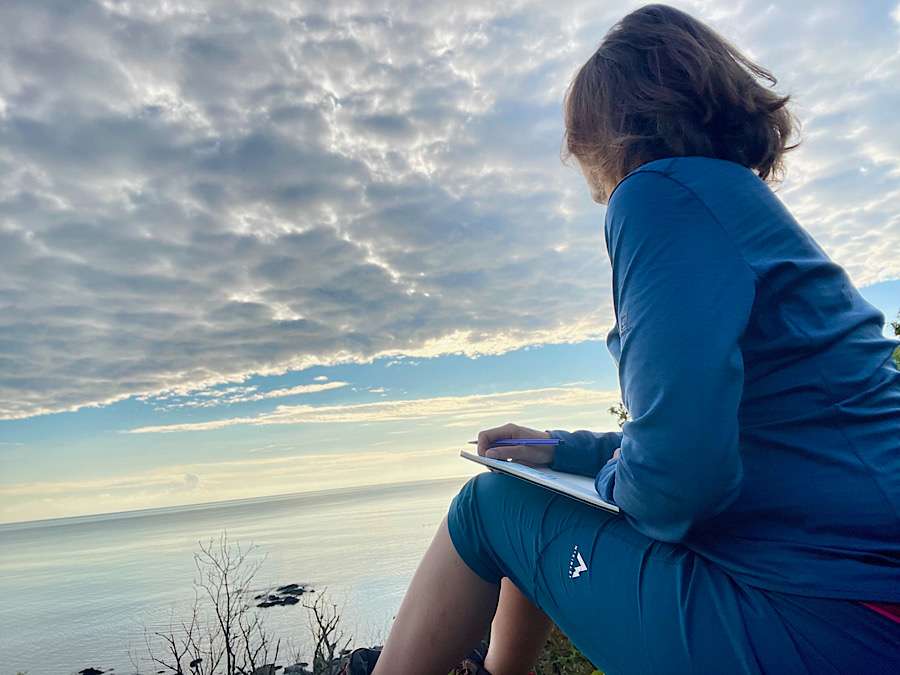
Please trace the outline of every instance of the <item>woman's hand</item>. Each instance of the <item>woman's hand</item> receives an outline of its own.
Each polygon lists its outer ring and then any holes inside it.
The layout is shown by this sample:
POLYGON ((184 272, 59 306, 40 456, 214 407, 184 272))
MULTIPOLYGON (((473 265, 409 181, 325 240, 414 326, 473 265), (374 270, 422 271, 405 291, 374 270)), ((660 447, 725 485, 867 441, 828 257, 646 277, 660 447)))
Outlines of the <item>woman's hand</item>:
POLYGON ((491 448, 492 444, 498 440, 518 438, 552 438, 547 432, 509 423, 508 424, 479 432, 478 437, 477 455, 497 459, 509 459, 530 466, 543 466, 551 464, 554 458, 555 448, 551 445, 518 445, 502 446, 491 448))

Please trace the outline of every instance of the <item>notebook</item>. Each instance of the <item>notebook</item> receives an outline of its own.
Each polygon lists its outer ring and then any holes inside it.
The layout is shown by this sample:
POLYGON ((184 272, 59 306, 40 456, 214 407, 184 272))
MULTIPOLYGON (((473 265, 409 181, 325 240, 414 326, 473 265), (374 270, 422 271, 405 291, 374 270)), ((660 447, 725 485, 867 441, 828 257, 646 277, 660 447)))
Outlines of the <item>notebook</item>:
POLYGON ((620 508, 601 499, 594 486, 594 479, 585 476, 552 470, 548 467, 534 467, 511 461, 484 457, 466 450, 460 450, 460 456, 464 458, 483 465, 491 470, 505 473, 609 512, 618 513, 620 508))

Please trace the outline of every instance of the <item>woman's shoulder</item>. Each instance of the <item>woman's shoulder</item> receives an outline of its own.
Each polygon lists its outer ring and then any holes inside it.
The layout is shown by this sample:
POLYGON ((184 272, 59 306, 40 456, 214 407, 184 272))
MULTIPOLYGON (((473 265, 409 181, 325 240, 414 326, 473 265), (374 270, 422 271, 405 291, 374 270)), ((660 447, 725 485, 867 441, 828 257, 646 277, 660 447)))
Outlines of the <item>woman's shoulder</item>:
POLYGON ((745 187, 760 179, 748 169, 734 162, 699 156, 661 158, 642 164, 631 171, 618 183, 610 194, 607 205, 607 218, 614 218, 619 214, 625 214, 649 208, 654 210, 659 214, 664 212, 671 216, 677 211, 714 211, 707 199, 709 195, 726 191, 730 193, 746 191, 745 187))
POLYGON ((613 197, 618 196, 621 201, 622 192, 634 196, 634 192, 664 191, 667 183, 680 184, 683 188, 696 192, 702 192, 702 186, 720 187, 727 186, 730 191, 740 190, 744 185, 757 189, 766 185, 752 169, 732 161, 704 156, 678 156, 655 159, 635 167, 617 184, 610 195, 609 206, 613 206, 613 197))
POLYGON ((703 218, 711 218, 741 241, 753 235, 755 231, 776 228, 783 232, 797 230, 799 225, 770 187, 752 169, 732 161, 702 156, 662 157, 640 165, 627 174, 611 192, 607 208, 607 225, 637 211, 652 209, 669 219, 678 215, 703 214, 703 218))

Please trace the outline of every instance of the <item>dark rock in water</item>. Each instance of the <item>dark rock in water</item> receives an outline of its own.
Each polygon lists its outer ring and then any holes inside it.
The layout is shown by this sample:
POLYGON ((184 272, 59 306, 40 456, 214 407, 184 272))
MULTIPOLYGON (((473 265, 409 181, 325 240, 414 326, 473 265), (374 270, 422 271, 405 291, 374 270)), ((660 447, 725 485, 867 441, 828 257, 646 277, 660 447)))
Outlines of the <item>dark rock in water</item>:
POLYGON ((91 667, 78 671, 78 675, 103 675, 104 671, 91 667))
POLYGON ((284 675, 312 675, 312 671, 308 670, 307 667, 308 663, 304 662, 299 663, 285 667, 284 672, 283 670, 284 675))
POLYGON ((293 605, 298 603, 299 601, 295 596, 286 596, 271 600, 267 600, 257 604, 257 607, 265 608, 275 606, 293 605))
POLYGON ((277 666, 274 664, 268 664, 256 668, 252 671, 251 675, 276 675, 277 670, 281 669, 281 666, 277 666))
POLYGON ((304 594, 313 592, 313 589, 307 588, 304 585, 296 583, 290 583, 276 588, 274 592, 270 591, 254 596, 254 600, 262 600, 256 606, 262 608, 266 608, 274 606, 279 606, 294 605, 299 603, 298 597, 304 594))

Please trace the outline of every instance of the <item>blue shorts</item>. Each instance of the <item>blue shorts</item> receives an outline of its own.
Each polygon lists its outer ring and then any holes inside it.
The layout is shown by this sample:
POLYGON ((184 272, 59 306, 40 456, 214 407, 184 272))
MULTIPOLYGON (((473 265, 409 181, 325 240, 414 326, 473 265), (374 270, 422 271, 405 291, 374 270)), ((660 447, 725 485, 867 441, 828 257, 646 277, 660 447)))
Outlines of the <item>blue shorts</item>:
POLYGON ((704 673, 867 674, 900 674, 900 625, 853 601, 806 597, 769 591, 745 585, 685 547, 648 538, 631 527, 625 519, 501 473, 488 471, 472 477, 452 500, 447 517, 450 536, 461 558, 481 577, 495 584, 507 576, 530 601, 543 610, 595 666, 609 675, 704 673))

